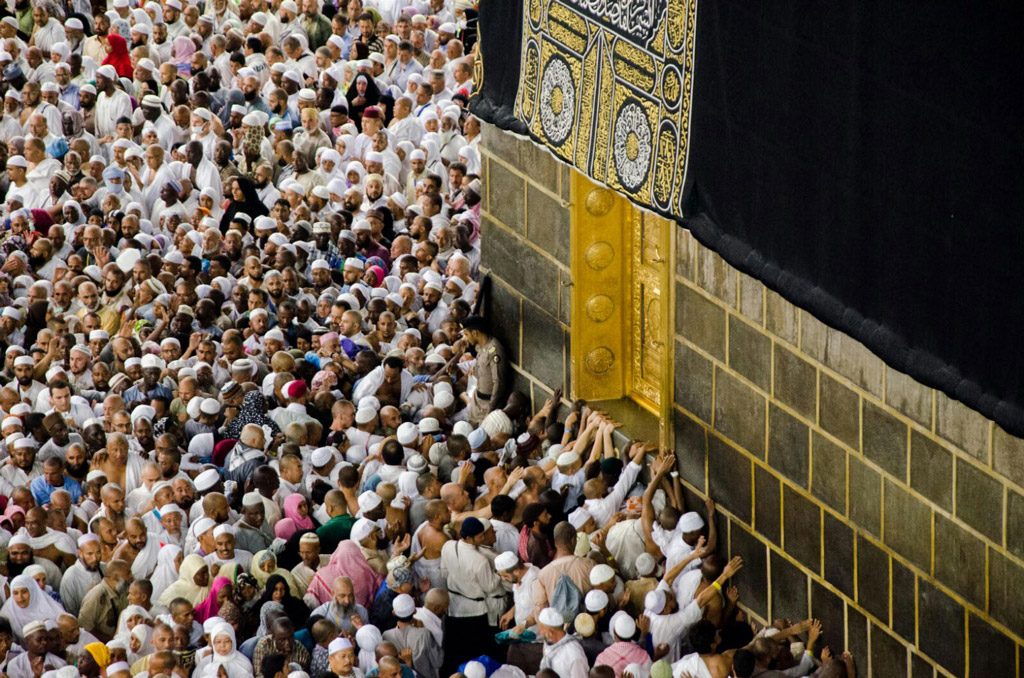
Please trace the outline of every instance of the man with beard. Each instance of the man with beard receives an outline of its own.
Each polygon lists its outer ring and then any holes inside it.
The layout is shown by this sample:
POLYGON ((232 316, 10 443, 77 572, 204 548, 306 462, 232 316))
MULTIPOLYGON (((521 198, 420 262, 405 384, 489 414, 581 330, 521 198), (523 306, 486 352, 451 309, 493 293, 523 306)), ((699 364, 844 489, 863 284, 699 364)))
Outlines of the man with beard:
POLYGON ((143 520, 137 517, 133 517, 127 521, 125 529, 125 540, 115 549, 113 557, 130 564, 133 578, 140 580, 148 579, 153 573, 157 565, 160 548, 160 543, 156 536, 149 534, 143 520))
POLYGON ((60 588, 61 602, 66 610, 73 615, 78 615, 82 602, 89 591, 101 581, 102 577, 99 567, 101 551, 99 537, 91 532, 81 536, 78 540, 78 560, 63 573, 60 588))
POLYGON ((13 442, 13 449, 9 443, 8 448, 10 455, 9 461, 0 467, 0 493, 10 496, 14 489, 20 487, 28 487, 31 481, 42 474, 42 464, 36 460, 36 447, 31 438, 21 438, 13 442))
MULTIPOLYGON (((64 462, 62 457, 53 456, 46 459, 43 463, 43 474, 32 481, 30 488, 37 504, 41 506, 49 504, 52 494, 58 490, 65 490, 76 503, 83 494, 81 484, 73 478, 67 477, 65 473, 64 462)), ((48 417, 55 417, 59 419, 59 415, 52 414, 48 417)), ((65 426, 64 436, 67 440, 67 431, 65 426)))
POLYGON ((151 122, 156 130, 159 143, 163 150, 167 150, 181 140, 177 129, 172 119, 164 111, 160 98, 152 94, 148 94, 143 97, 142 104, 142 111, 145 121, 151 122))
POLYGON ((116 263, 111 262, 104 266, 103 276, 104 290, 101 301, 101 308, 99 312, 102 328, 110 334, 115 334, 120 326, 121 314, 124 309, 131 307, 132 302, 127 292, 126 284, 126 276, 116 263))
POLYGON ((350 578, 346 576, 338 576, 332 584, 333 596, 331 600, 320 605, 310 614, 322 616, 334 623, 343 634, 354 634, 357 629, 351 621, 354 615, 366 623, 368 619, 368 613, 365 607, 356 602, 353 584, 350 578))
POLYGON ((390 268, 390 253, 388 249, 379 243, 373 238, 371 223, 365 219, 359 219, 354 222, 351 230, 355 233, 357 250, 361 254, 367 259, 374 257, 380 257, 385 263, 385 268, 390 268))
POLYGON ((45 390, 45 385, 37 381, 33 378, 35 362, 31 356, 23 355, 15 358, 14 365, 15 376, 17 381, 17 392, 20 402, 33 406, 39 394, 45 390))
POLYGON ((260 163, 256 168, 254 178, 254 183, 257 194, 266 207, 269 209, 281 198, 281 193, 273 183, 273 170, 270 164, 266 163, 260 163))
POLYGON ((213 534, 215 550, 205 555, 204 559, 211 568, 211 573, 217 569, 225 569, 237 563, 245 571, 249 571, 253 556, 250 552, 237 548, 235 536, 237 529, 233 526, 225 524, 214 527, 213 534))
POLYGON ((148 353, 142 360, 142 383, 134 386, 125 391, 123 395, 125 406, 129 408, 139 402, 147 403, 154 397, 164 398, 168 402, 174 399, 171 390, 159 383, 160 378, 165 367, 165 362, 157 356, 148 353))
POLYGON ((81 344, 77 344, 70 349, 69 359, 68 362, 69 366, 68 379, 78 390, 87 389, 93 389, 94 385, 90 369, 90 362, 92 358, 92 353, 88 346, 81 344))
POLYGON ((79 616, 79 622, 82 628, 96 636, 102 642, 108 642, 113 639, 116 631, 119 612, 127 606, 127 592, 132 576, 129 564, 121 560, 112 560, 106 567, 105 575, 99 585, 90 590, 83 600, 79 616))
MULTIPOLYGON (((75 558, 75 542, 67 533, 48 528, 48 515, 46 509, 35 507, 26 512, 25 527, 18 533, 27 537, 37 563, 45 568, 44 561, 48 561, 62 570, 70 566, 75 558)), ((57 576, 48 576, 48 580, 54 582, 59 581, 59 571, 57 576)))
MULTIPOLYGON (((66 459, 70 448, 74 445, 82 446, 83 438, 78 433, 71 433, 63 417, 54 412, 45 416, 43 420, 43 426, 49 438, 40 448, 37 456, 40 461, 45 461, 51 458, 66 459)), ((69 472, 69 475, 79 481, 84 480, 84 474, 88 469, 88 463, 80 478, 69 472)))
POLYGON ((418 315, 421 322, 425 324, 431 334, 440 329, 442 322, 448 317, 448 308, 442 301, 443 290, 440 283, 436 282, 428 282, 424 287, 422 295, 422 300, 423 306, 418 315))
MULTIPOLYGON (((318 570, 329 563, 329 556, 321 555, 320 538, 313 532, 308 532, 299 539, 299 554, 301 562, 292 568, 291 572, 293 577, 299 585, 302 590, 306 589, 318 570)), ((361 618, 367 620, 365 609, 361 618)), ((350 602, 355 602, 353 597, 350 602)))
POLYGON ((239 548, 254 553, 267 549, 274 540, 273 535, 265 519, 265 508, 261 496, 256 492, 250 492, 243 495, 242 506, 242 516, 234 526, 236 531, 235 536, 236 543, 239 548))
POLYGON ((99 143, 103 144, 112 141, 116 135, 117 121, 123 118, 131 118, 132 112, 131 98, 125 92, 116 88, 117 73, 113 66, 108 64, 98 68, 95 75, 97 93, 95 116, 95 134, 99 143))

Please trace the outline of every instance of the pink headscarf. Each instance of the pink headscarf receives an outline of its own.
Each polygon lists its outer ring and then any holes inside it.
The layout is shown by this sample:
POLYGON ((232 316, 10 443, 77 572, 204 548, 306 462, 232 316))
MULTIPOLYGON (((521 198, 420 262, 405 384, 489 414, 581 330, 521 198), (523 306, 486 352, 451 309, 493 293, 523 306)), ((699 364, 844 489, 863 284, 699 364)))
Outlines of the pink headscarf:
POLYGON ((382 286, 384 279, 386 275, 384 271, 381 267, 376 265, 373 265, 368 267, 367 271, 373 272, 375 278, 375 282, 373 287, 377 288, 382 286))
POLYGON ((190 37, 183 35, 175 38, 172 44, 173 57, 169 61, 175 65, 180 74, 191 75, 191 57, 196 51, 196 46, 190 37))
POLYGON ((298 506, 307 500, 299 493, 294 493, 287 496, 284 502, 284 511, 285 517, 275 524, 275 535, 279 538, 286 540, 290 539, 296 532, 312 530, 314 526, 312 519, 308 515, 304 517, 299 514, 298 506))
POLYGON ((309 585, 307 593, 313 595, 321 604, 330 601, 333 597, 333 581, 340 576, 348 576, 352 581, 356 601, 363 606, 370 606, 382 581, 383 577, 370 567, 358 544, 347 539, 339 544, 326 567, 321 568, 316 574, 309 585))
POLYGON ((204 601, 195 606, 194 613, 195 619, 201 623, 219 614, 219 609, 218 594, 224 587, 233 584, 229 578, 221 576, 217 576, 213 580, 209 594, 204 601))

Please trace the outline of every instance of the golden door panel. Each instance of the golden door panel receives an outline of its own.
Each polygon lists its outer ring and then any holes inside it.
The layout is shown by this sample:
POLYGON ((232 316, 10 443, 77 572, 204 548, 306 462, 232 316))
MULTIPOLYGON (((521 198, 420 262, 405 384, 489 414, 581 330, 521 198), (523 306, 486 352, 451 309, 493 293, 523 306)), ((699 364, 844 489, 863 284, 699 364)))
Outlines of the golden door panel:
POLYGON ((631 368, 628 380, 628 389, 631 396, 653 411, 660 413, 663 403, 671 399, 665 397, 666 377, 670 357, 666 355, 668 300, 665 288, 669 269, 664 253, 670 251, 667 246, 670 225, 666 220, 633 208, 630 221, 631 238, 630 305, 632 311, 631 326, 631 368))

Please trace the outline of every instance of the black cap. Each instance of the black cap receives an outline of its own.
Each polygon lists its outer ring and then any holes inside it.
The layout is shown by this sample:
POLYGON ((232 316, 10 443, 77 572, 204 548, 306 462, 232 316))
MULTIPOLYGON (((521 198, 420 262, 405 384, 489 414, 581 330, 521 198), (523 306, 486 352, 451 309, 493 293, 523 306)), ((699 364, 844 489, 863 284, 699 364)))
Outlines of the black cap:
POLYGON ((480 331, 489 334, 489 324, 483 317, 476 315, 471 315, 461 322, 464 330, 480 331))

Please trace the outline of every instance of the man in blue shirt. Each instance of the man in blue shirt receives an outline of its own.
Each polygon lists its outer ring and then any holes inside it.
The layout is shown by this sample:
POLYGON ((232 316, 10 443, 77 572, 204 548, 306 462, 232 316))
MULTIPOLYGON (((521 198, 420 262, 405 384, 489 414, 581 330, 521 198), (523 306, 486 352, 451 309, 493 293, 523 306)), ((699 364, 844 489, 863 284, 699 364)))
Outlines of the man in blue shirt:
POLYGON ((51 494, 58 490, 65 490, 71 497, 72 503, 78 503, 82 495, 82 485, 74 479, 66 476, 63 459, 57 457, 50 457, 43 462, 43 474, 32 480, 30 487, 33 496, 38 506, 44 506, 50 503, 51 494))

